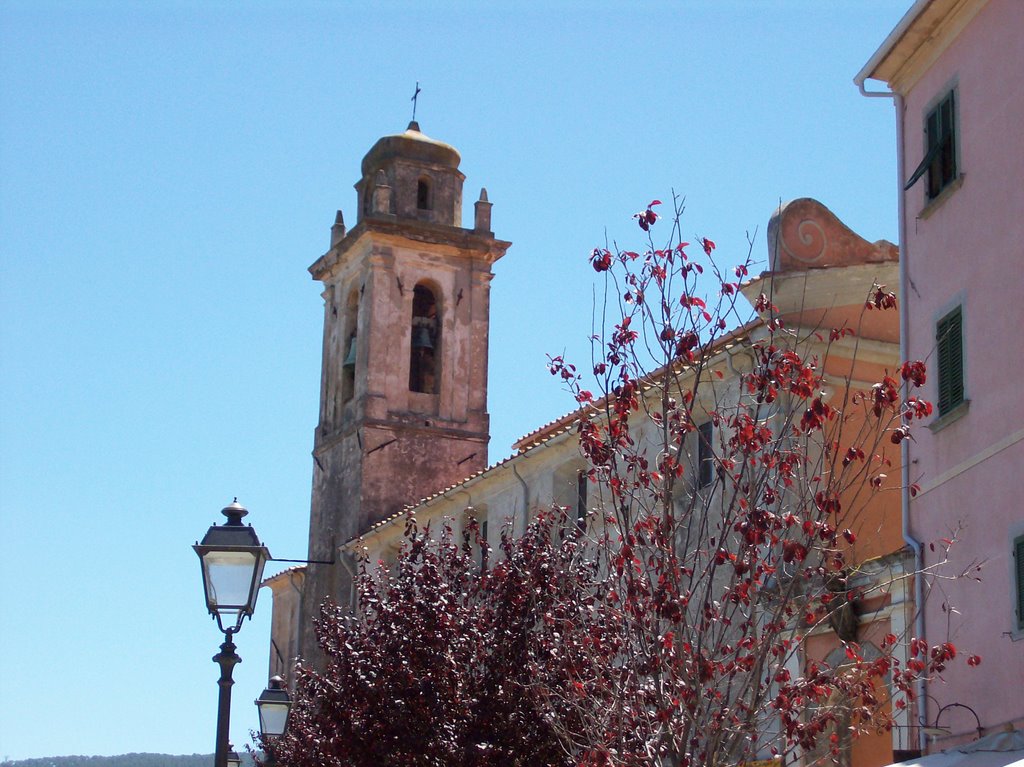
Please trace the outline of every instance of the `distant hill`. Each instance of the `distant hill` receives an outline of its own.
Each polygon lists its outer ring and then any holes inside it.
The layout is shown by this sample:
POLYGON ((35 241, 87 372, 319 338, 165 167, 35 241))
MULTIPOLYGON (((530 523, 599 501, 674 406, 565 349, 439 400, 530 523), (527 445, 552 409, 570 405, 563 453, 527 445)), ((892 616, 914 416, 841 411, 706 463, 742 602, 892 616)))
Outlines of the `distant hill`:
MULTIPOLYGON (((4 761, 0 763, 0 767, 213 767, 214 759, 213 754, 173 755, 149 753, 132 753, 116 756, 63 756, 4 761)), ((253 759, 246 753, 239 751, 242 761, 242 767, 253 767, 253 759)))

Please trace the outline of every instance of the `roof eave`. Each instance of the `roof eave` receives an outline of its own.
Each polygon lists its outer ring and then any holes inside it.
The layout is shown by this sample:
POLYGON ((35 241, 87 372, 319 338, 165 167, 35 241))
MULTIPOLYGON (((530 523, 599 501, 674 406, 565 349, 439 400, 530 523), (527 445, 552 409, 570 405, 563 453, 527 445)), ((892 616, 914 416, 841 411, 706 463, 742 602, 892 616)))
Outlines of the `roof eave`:
POLYGON ((879 79, 888 82, 885 77, 876 77, 876 73, 891 55, 910 27, 914 24, 924 11, 934 0, 917 0, 900 20, 900 21, 854 78, 855 84, 862 88, 866 79, 879 79))

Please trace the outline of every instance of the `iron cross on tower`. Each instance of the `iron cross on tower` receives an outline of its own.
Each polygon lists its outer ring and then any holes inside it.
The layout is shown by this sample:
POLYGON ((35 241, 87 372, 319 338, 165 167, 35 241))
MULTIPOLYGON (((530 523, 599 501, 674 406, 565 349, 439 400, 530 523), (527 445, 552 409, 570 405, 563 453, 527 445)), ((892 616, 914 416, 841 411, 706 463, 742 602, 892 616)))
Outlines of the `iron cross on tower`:
POLYGON ((421 89, 417 80, 414 93, 414 95, 410 98, 413 103, 412 120, 415 121, 416 117, 416 109, 418 100, 418 96, 421 92, 421 89))

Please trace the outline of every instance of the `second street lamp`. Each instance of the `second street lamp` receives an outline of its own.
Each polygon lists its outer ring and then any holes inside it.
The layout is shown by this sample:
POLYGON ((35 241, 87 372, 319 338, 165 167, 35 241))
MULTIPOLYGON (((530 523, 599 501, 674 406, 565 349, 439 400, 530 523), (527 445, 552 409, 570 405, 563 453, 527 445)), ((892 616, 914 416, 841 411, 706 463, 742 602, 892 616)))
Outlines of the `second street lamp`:
POLYGON ((270 678, 268 686, 255 702, 259 712, 260 729, 264 754, 264 764, 268 767, 276 767, 275 741, 286 732, 292 702, 283 680, 280 676, 276 675, 270 678))
POLYGON ((230 702, 233 666, 242 661, 235 651, 233 637, 246 617, 251 617, 256 601, 264 567, 271 554, 259 540, 253 528, 242 523, 242 518, 249 513, 236 500, 221 511, 228 518, 225 524, 211 526, 201 542, 193 546, 200 559, 207 607, 226 637, 219 652, 213 659, 220 667, 218 711, 215 759, 215 767, 228 767, 230 748, 228 738, 230 719, 230 702))
POLYGON ((265 737, 277 737, 283 735, 287 727, 288 716, 291 706, 291 699, 281 677, 276 675, 270 678, 268 686, 261 694, 255 703, 258 708, 261 734, 265 737))

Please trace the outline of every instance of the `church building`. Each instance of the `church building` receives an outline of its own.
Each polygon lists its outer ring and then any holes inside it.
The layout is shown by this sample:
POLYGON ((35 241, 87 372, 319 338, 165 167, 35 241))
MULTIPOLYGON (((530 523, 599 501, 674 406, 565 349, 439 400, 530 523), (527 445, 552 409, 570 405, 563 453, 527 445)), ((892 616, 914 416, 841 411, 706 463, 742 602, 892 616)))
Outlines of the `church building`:
MULTIPOLYGON (((321 659, 312 622, 325 598, 346 606, 354 601, 354 574, 361 558, 393 564, 401 549, 406 516, 412 512, 422 525, 448 519, 457 535, 471 519, 494 550, 504 527, 521 534, 539 508, 567 507, 582 527, 601 524, 602 487, 588 480, 576 433, 577 411, 527 433, 513 446, 514 454, 488 467, 487 369, 491 267, 511 246, 491 233, 491 206, 484 189, 475 203, 472 228, 463 228, 460 155, 453 147, 425 136, 414 121, 404 133, 382 137, 363 158, 355 226, 347 231, 339 210, 328 250, 308 270, 324 287, 324 331, 319 423, 315 433, 308 565, 283 571, 263 583, 274 592, 270 672, 291 680, 296 656, 317 665, 321 659)), ((899 363, 898 321, 895 312, 873 314, 854 337, 827 344, 815 329, 856 325, 871 285, 898 286, 898 249, 889 242, 863 240, 818 201, 802 198, 779 207, 768 226, 768 271, 741 286, 753 305, 759 292, 773 292, 779 316, 824 359, 830 397, 839 408, 850 387, 865 388, 899 363)), ((869 650, 889 631, 901 633, 912 618, 911 594, 901 585, 905 566, 898 495, 891 492, 871 501, 858 524, 858 586, 873 594, 847 629, 869 650)), ((688 493, 714 493, 704 448, 727 437, 711 424, 716 396, 740 398, 740 376, 753 365, 752 345, 767 338, 767 321, 758 317, 726 334, 706 350, 705 371, 717 374, 717 391, 700 383, 693 417, 704 421, 686 449, 688 493)), ((868 767, 887 764, 906 747, 906 713, 896 716, 902 726, 843 745, 845 763, 868 767)), ((838 634, 825 627, 807 642, 807 653, 830 662, 843 650, 838 634)))

